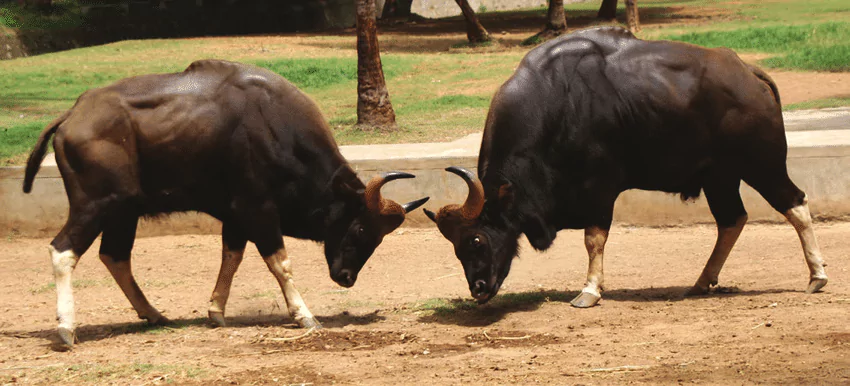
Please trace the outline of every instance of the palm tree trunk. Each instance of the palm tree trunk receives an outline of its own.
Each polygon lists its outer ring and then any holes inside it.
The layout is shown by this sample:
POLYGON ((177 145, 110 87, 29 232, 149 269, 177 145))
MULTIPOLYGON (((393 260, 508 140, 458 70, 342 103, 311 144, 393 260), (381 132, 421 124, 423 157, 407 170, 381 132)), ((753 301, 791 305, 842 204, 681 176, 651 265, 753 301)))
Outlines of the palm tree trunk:
POLYGON ((549 5, 547 15, 547 21, 544 29, 536 34, 523 41, 521 45, 535 45, 558 36, 566 32, 567 30, 567 25, 566 16, 563 3, 564 0, 549 0, 549 5))
POLYGON ((566 17, 563 0, 550 0, 548 11, 548 20, 546 29, 555 32, 559 35, 566 31, 567 27, 566 17))
POLYGON ((467 31, 467 36, 470 43, 480 43, 490 41, 490 37, 486 29, 482 26, 467 0, 455 0, 460 7, 466 21, 467 31))
POLYGON ((640 31, 638 8, 637 7, 637 0, 626 0, 626 8, 628 29, 633 33, 636 33, 640 31))
POLYGON ((378 45, 375 6, 375 0, 357 0, 356 7, 357 33, 358 73, 358 97, 357 112, 358 120, 357 125, 363 129, 380 128, 386 130, 396 130, 395 116, 386 86, 378 45))

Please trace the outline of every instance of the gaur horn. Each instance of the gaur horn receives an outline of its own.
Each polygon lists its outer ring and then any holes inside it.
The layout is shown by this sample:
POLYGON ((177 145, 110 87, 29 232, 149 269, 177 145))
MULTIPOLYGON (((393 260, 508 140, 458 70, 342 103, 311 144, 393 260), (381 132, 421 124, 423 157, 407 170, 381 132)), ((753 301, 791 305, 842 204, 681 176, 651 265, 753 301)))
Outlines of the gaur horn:
POLYGON ((409 213, 414 210, 418 208, 428 201, 430 197, 425 197, 420 199, 419 199, 402 205, 403 210, 404 208, 405 213, 409 213))
POLYGON ((434 212, 430 211, 427 209, 423 209, 427 217, 432 221, 436 223, 437 222, 436 215, 434 212))
POLYGON ((447 171, 459 176, 467 183, 469 191, 466 201, 460 209, 461 216, 466 219, 474 219, 479 217, 483 209, 485 200, 483 187, 480 181, 476 175, 470 171, 460 167, 453 166, 445 169, 447 171))
MULTIPOLYGON (((367 185, 365 191, 365 202, 369 211, 384 214, 394 214, 389 212, 396 212, 398 207, 395 203, 389 204, 382 196, 380 191, 383 185, 394 180, 399 179, 416 178, 412 174, 394 171, 392 172, 386 172, 372 178, 367 185)), ((425 197, 400 206, 404 213, 414 210, 429 200, 429 197, 425 197)))

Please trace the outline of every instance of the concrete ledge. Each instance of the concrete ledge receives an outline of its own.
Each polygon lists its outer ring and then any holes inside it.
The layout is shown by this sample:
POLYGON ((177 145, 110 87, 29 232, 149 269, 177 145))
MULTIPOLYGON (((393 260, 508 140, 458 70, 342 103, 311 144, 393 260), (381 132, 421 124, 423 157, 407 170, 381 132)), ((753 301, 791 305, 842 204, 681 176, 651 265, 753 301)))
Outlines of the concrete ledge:
MULTIPOLYGON (((385 196, 401 202, 428 196, 432 199, 425 206, 433 210, 447 204, 463 202, 467 193, 466 186, 460 178, 444 171, 445 167, 453 165, 474 169, 477 165, 477 153, 482 135, 476 134, 450 143, 357 146, 344 146, 340 149, 364 180, 381 171, 392 170, 408 171, 417 175, 417 179, 396 181, 383 188, 385 196)), ((786 132, 789 145, 787 165, 792 180, 808 194, 813 215, 820 217, 837 218, 850 217, 850 129, 838 130, 803 130, 786 132)), ((61 177, 55 165, 48 159, 37 176, 32 193, 28 195, 22 193, 23 167, 0 168, 0 236, 12 233, 30 237, 46 237, 55 235, 66 221, 68 206, 61 177)), ((628 191, 621 195, 615 206, 615 223, 648 226, 669 226, 714 222, 702 197, 691 203, 682 203, 677 196, 658 192, 628 191)), ((153 220, 142 220, 139 230, 139 236, 194 233, 217 233, 221 230, 219 222, 206 215, 189 213, 153 220)), ((742 186, 743 199, 752 221, 785 221, 757 193, 747 186, 742 186)), ((408 217, 405 226, 432 226, 420 209, 408 217)))
POLYGON ((841 107, 837 108, 831 108, 811 110, 800 110, 784 112, 783 115, 786 131, 823 130, 840 130, 850 128, 850 108, 846 107, 841 107))

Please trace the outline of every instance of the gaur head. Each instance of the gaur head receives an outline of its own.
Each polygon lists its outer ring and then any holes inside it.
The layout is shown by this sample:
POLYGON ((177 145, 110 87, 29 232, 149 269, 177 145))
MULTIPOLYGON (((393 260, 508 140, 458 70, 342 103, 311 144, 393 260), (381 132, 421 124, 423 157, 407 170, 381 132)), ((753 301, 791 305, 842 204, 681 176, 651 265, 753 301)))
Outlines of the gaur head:
POLYGON ((381 187, 388 182, 398 179, 415 178, 412 174, 400 172, 388 172, 377 175, 364 185, 349 166, 345 166, 335 173, 332 184, 336 200, 327 219, 328 232, 325 241, 325 253, 331 277, 335 282, 344 287, 353 286, 361 269, 385 236, 401 225, 405 218, 405 214, 419 207, 428 201, 427 197, 401 205, 391 200, 383 198, 381 194, 381 187))
POLYGON ((456 256, 462 264, 471 294, 482 305, 496 295, 509 272, 512 260, 517 253, 519 230, 503 217, 505 206, 510 205, 513 198, 513 191, 510 184, 503 184, 493 196, 493 202, 485 202, 485 193, 482 184, 474 173, 459 167, 450 167, 445 170, 462 177, 469 187, 468 197, 463 205, 449 205, 442 207, 436 214, 425 209, 426 215, 435 222, 443 236, 453 244, 456 256))

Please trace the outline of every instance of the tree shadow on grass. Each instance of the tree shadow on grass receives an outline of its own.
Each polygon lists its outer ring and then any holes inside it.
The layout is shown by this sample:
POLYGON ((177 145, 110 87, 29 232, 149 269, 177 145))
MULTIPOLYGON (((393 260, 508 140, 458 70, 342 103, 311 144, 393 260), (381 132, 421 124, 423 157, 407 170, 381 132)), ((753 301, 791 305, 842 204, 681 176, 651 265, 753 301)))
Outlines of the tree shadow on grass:
MULTIPOLYGON (((418 303, 416 310, 425 314, 419 316, 419 321, 425 323, 435 323, 474 327, 488 326, 501 320, 512 313, 533 311, 539 309, 543 303, 558 302, 566 306, 580 292, 570 291, 545 290, 547 291, 530 291, 514 293, 507 293, 499 295, 486 304, 478 305, 472 299, 431 299, 418 303)), ((688 299, 716 298, 785 293, 801 291, 788 289, 742 290, 737 287, 715 287, 710 294, 691 297, 684 296, 691 287, 677 286, 638 289, 617 289, 603 292, 602 304, 607 301, 620 302, 676 302, 688 299)), ((574 312, 582 312, 579 308, 574 312)))
MULTIPOLYGON (((414 22, 386 24, 380 26, 381 50, 395 53, 427 53, 453 51, 460 52, 473 52, 481 48, 457 49, 460 44, 466 41, 463 35, 467 32, 464 18, 457 16, 447 18, 418 20, 414 22)), ((545 25, 546 9, 485 13, 478 15, 481 22, 498 44, 482 50, 488 51, 512 48, 518 46, 528 37, 540 31, 545 25), (509 33, 515 36, 503 35, 509 33)), ((734 17, 728 10, 675 6, 641 6, 640 10, 641 26, 665 25, 679 23, 693 24, 713 21, 719 17, 734 17)), ((613 25, 612 21, 596 19, 597 10, 567 10, 567 19, 569 32, 601 25, 613 25)), ((354 48, 351 41, 338 39, 328 40, 309 39, 301 44, 320 48, 345 50, 354 48)), ((355 37, 355 28, 348 28, 331 31, 319 32, 314 35, 355 37)), ((624 9, 618 9, 616 22, 625 26, 626 18, 624 9)))

